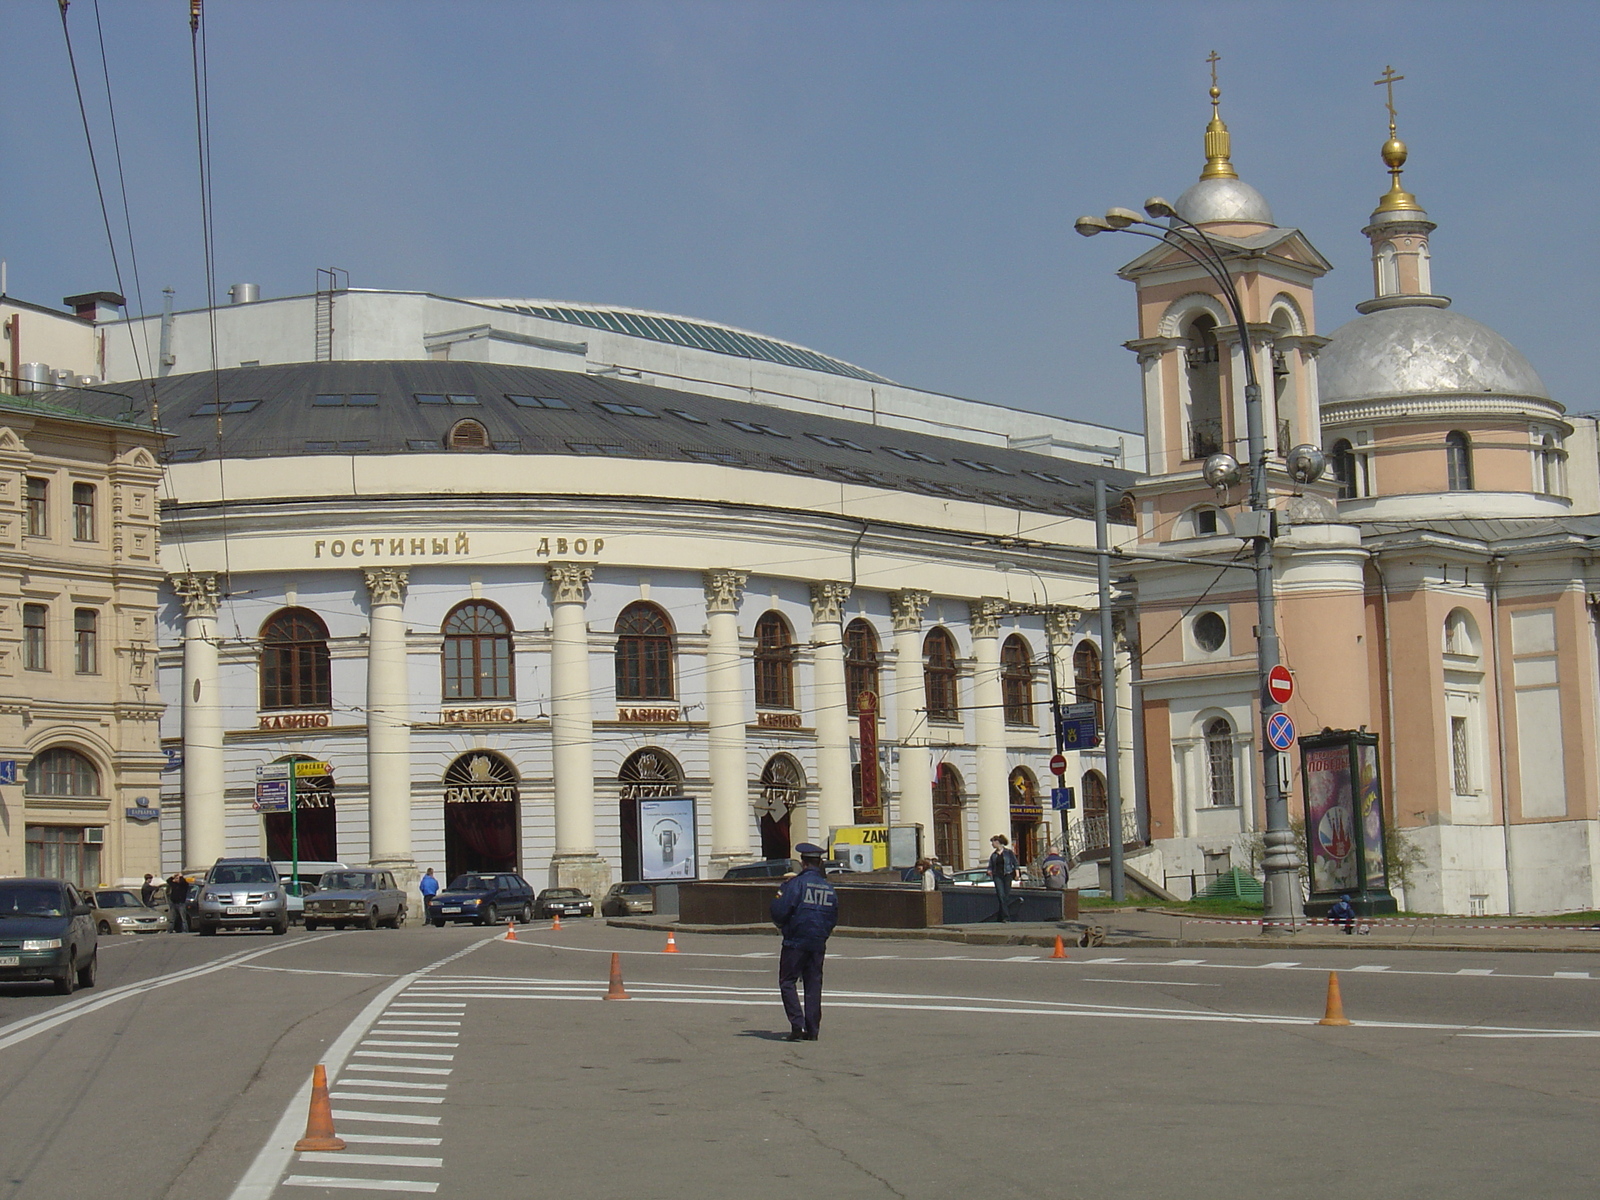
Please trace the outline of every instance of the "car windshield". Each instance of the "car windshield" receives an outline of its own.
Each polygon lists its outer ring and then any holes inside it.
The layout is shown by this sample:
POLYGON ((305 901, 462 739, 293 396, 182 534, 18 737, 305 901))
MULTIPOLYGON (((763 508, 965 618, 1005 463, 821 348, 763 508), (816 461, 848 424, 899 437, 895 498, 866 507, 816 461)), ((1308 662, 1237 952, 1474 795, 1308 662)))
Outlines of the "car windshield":
POLYGON ((58 917, 66 915, 62 889, 46 885, 12 885, 0 887, 0 916, 41 917, 58 917))
POLYGON ((560 899, 577 897, 583 894, 576 889, 570 888, 549 889, 545 894, 547 898, 554 899, 560 899))
POLYGON ((276 872, 269 864, 235 863, 222 863, 214 866, 207 881, 216 884, 270 884, 278 882, 276 872))
POLYGON ((626 893, 634 895, 649 894, 651 890, 648 884, 635 884, 629 886, 625 889, 626 893))
POLYGON ((364 890, 374 888, 378 885, 372 873, 360 871, 332 871, 324 874, 319 883, 320 890, 364 890))
POLYGON ((103 891, 94 894, 98 907, 106 909, 111 908, 138 908, 143 906, 140 900, 132 892, 124 891, 103 891))
POLYGON ((468 891, 481 890, 492 890, 494 886, 493 880, 487 877, 473 874, 460 875, 449 884, 450 890, 464 890, 468 891))

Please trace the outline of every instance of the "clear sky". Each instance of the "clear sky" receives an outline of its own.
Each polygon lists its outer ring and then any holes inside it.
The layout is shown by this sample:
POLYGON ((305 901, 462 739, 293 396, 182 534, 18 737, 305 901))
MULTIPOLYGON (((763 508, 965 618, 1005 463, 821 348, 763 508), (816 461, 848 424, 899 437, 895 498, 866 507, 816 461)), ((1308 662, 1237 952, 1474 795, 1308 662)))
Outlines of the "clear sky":
MULTIPOLYGON (((1113 273, 1144 246, 1128 237, 1077 238, 1074 217, 1183 191, 1201 169, 1209 50, 1217 49, 1236 166, 1269 200, 1280 224, 1301 227, 1337 268, 1318 287, 1318 332, 1330 334, 1371 290, 1363 224, 1388 182, 1377 153, 1387 133, 1378 72, 1394 63, 1401 135, 1412 149, 1405 181, 1440 226, 1433 239, 1434 287, 1517 344, 1572 412, 1600 409, 1589 361, 1600 280, 1595 219, 1600 4, 1589 2, 1086 3, 986 2, 637 3, 620 0, 206 0, 218 298, 236 281, 258 282, 265 297, 312 291, 317 266, 347 268, 353 285, 611 303, 716 320, 805 344, 910 385, 1133 428, 1139 421, 1131 287, 1113 273)), ((6 0, 0 22, 0 244, 13 295, 40 303, 115 285, 54 0, 6 0)), ((186 0, 99 0, 145 308, 158 312, 164 285, 186 309, 205 295, 186 0)), ((121 219, 92 0, 73 0, 68 15, 117 230, 121 219)), ((126 250, 123 286, 137 307, 126 250)))

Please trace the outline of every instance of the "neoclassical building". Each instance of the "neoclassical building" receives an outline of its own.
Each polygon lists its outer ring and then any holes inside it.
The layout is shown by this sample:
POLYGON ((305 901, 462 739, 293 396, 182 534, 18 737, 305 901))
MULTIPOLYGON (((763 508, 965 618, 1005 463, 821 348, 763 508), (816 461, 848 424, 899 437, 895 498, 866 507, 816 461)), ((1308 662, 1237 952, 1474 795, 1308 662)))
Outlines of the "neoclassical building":
MULTIPOLYGON (((296 812, 301 857, 437 870, 517 869, 534 881, 595 887, 640 874, 641 854, 663 854, 703 877, 854 823, 919 825, 925 848, 952 864, 977 864, 992 832, 1010 833, 1032 852, 1062 832, 1048 805, 1052 676, 1075 698, 1099 698, 1092 564, 1094 478, 1123 487, 1133 476, 1103 464, 567 370, 473 361, 320 361, 168 376, 153 384, 170 442, 160 669, 173 762, 162 791, 166 863, 200 864, 226 852, 288 857, 288 814, 255 811, 257 768, 288 759, 328 764, 303 780, 296 812), (653 814, 672 798, 686 799, 694 828, 658 831, 653 814)), ((1104 807, 1102 752, 1073 754, 1068 782, 1104 807)))

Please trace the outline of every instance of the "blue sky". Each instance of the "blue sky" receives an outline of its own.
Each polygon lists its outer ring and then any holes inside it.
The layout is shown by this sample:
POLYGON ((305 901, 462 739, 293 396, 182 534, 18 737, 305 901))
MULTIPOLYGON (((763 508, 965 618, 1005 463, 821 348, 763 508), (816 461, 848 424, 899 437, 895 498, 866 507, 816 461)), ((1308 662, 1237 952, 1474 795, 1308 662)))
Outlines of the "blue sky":
MULTIPOLYGON (((1074 217, 1181 191, 1198 175, 1207 109, 1205 54, 1217 48, 1237 168, 1268 197, 1280 224, 1302 227, 1337 269, 1318 286, 1318 332, 1332 333, 1371 288, 1362 226, 1387 182, 1377 151, 1387 132, 1377 73, 1395 64, 1401 133, 1412 149, 1406 182, 1440 225, 1432 243, 1435 287, 1519 346, 1571 411, 1600 409, 1587 359, 1600 275, 1595 228, 1565 216, 1594 207, 1600 6, 1592 3, 1030 3, 765 3, 543 3, 536 0, 207 0, 218 293, 247 280, 268 296, 311 291, 317 266, 345 267, 354 285, 605 302, 718 320, 805 344, 915 386, 1133 428, 1139 419, 1131 289, 1113 271, 1143 246, 1129 238, 1077 238, 1074 217)), ((53 0, 7 0, 0 94, 0 242, 13 294, 40 303, 115 285, 53 0)), ((187 5, 183 0, 99 0, 145 305, 154 312, 169 284, 188 308, 204 297, 187 5)), ((69 17, 117 229, 121 231, 92 0, 73 0, 69 17)))

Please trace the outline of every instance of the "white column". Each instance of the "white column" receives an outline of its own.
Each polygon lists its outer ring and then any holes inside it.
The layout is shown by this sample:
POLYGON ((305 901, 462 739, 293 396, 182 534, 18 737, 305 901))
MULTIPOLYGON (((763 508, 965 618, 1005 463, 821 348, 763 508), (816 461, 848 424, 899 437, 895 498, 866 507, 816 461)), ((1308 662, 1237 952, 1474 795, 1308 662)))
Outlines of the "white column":
POLYGON ((1007 604, 1001 599, 985 598, 971 603, 969 621, 973 642, 974 670, 974 729, 976 746, 978 810, 984 844, 995 834, 1010 836, 1010 811, 999 646, 1000 617, 1007 604))
POLYGON ((225 783, 222 722, 219 688, 216 619, 218 600, 217 576, 212 573, 188 573, 173 577, 174 588, 181 601, 185 617, 182 710, 183 760, 183 866, 190 867, 208 866, 225 852, 225 783))
POLYGON ((555 855, 550 866, 553 886, 578 886, 594 894, 593 888, 609 886, 611 869, 595 852, 593 733, 590 671, 586 615, 587 585, 593 574, 592 566, 558 561, 547 566, 552 612, 552 644, 551 723, 553 778, 555 798, 555 855))
POLYGON ((748 574, 732 569, 716 569, 702 574, 707 610, 706 698, 712 817, 711 874, 715 878, 736 861, 749 858, 751 814, 745 732, 747 717, 745 699, 748 689, 740 653, 738 607, 748 574))
POLYGON ((363 575, 369 595, 369 626, 367 672, 367 753, 370 863, 395 869, 402 876, 414 871, 411 819, 410 721, 406 637, 403 609, 408 573, 404 568, 364 568, 363 575))
POLYGON ((852 824, 854 819, 850 754, 850 728, 842 627, 842 607, 850 592, 849 585, 839 582, 812 583, 810 590, 812 616, 814 725, 816 730, 818 839, 825 845, 830 827, 852 824))
POLYGON ((922 848, 924 855, 934 854, 933 781, 923 675, 922 616, 931 596, 925 591, 908 590, 896 593, 892 600, 892 615, 896 655, 894 697, 899 750, 897 785, 898 822, 922 826, 922 848))

